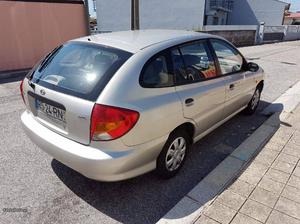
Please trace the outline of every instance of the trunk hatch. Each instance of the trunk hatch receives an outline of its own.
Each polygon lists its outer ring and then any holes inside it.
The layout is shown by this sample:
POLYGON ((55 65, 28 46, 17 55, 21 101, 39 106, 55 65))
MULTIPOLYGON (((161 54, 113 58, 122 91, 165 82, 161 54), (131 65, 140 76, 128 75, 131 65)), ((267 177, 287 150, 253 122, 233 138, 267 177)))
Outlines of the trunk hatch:
POLYGON ((86 43, 70 42, 57 48, 43 59, 32 71, 28 73, 27 77, 24 81, 24 95, 28 103, 27 107, 38 121, 50 129, 64 136, 83 144, 90 144, 90 124, 92 112, 95 102, 104 88, 111 78, 132 54, 119 49, 109 47, 96 44, 86 43))

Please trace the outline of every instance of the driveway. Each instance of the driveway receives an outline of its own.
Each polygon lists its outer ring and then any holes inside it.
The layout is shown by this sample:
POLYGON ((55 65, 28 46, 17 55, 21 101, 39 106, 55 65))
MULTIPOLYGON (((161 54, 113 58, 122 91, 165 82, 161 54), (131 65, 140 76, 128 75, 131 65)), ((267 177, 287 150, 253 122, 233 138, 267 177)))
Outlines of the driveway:
POLYGON ((50 157, 33 144, 25 135, 20 125, 20 114, 25 109, 19 94, 19 82, 15 81, 0 84, 0 156, 0 223, 135 223, 154 223, 178 202, 188 192, 256 129, 266 118, 258 112, 278 97, 296 82, 300 80, 300 41, 282 43, 240 48, 246 57, 261 65, 266 71, 266 83, 261 104, 257 113, 251 117, 238 115, 194 145, 184 167, 178 176, 170 180, 162 180, 151 173, 130 180, 113 183, 105 183, 93 181, 86 178, 50 157), (8 208, 15 208, 14 212, 4 212, 8 208))

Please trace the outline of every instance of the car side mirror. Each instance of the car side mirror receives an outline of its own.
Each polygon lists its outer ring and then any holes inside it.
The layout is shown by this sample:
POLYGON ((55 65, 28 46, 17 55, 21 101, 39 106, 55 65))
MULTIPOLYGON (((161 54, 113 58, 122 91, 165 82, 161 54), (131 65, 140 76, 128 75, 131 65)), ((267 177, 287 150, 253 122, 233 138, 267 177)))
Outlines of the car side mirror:
POLYGON ((247 64, 247 71, 256 72, 259 70, 259 67, 256 63, 250 62, 247 64))

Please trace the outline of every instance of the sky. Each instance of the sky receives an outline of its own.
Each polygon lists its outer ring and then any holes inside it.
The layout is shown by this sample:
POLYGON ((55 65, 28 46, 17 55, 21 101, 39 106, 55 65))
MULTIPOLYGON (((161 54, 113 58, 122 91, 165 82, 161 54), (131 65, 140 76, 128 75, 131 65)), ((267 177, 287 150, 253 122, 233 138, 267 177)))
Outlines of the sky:
POLYGON ((295 11, 293 12, 300 11, 300 0, 283 0, 286 2, 291 3, 291 6, 290 11, 295 11))

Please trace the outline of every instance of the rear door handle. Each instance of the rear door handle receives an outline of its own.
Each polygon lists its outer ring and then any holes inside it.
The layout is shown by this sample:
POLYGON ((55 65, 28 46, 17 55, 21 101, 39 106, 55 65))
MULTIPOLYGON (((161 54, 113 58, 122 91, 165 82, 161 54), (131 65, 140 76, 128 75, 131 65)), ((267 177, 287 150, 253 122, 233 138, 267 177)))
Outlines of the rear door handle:
POLYGON ((230 84, 229 88, 230 90, 234 90, 235 84, 230 84))
POLYGON ((193 98, 189 98, 185 100, 185 104, 188 105, 192 104, 194 101, 194 99, 193 98))

